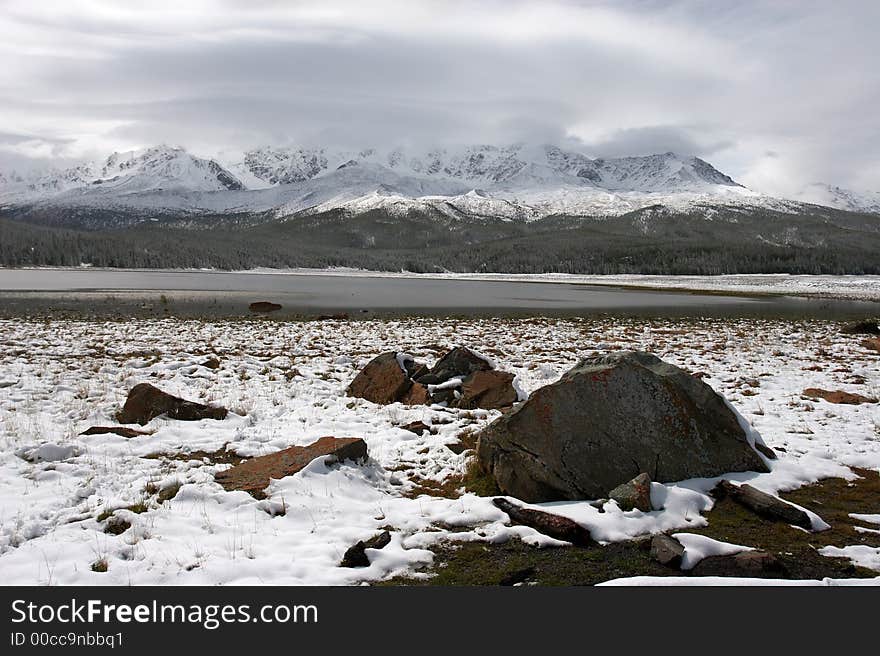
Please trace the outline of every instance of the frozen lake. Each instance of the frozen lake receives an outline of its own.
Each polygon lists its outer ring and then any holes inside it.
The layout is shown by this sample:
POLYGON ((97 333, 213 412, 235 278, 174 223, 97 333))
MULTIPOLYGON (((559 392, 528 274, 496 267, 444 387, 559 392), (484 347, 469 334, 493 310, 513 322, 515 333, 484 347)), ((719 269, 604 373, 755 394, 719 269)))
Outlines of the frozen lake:
POLYGON ((361 315, 418 314, 425 315, 458 314, 470 316, 548 314, 650 314, 722 316, 792 314, 828 317, 857 315, 876 311, 875 303, 741 294, 638 289, 560 281, 539 281, 438 278, 329 273, 308 274, 87 269, 0 269, 0 310, 8 315, 29 311, 54 310, 86 311, 98 313, 200 315, 226 316, 246 313, 249 302, 266 300, 281 304, 284 308, 273 316, 300 315, 327 312, 361 315))

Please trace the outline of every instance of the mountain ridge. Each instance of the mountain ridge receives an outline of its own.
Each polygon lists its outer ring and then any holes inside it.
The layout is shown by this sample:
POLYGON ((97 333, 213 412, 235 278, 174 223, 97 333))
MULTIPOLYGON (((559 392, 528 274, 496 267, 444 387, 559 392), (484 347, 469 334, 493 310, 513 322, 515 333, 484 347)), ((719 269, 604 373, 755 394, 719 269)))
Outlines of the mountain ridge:
POLYGON ((531 145, 522 143, 503 146, 484 145, 416 150, 400 148, 356 150, 270 146, 248 150, 239 157, 199 157, 178 146, 163 145, 111 155, 101 161, 28 177, 8 173, 0 177, 0 208, 53 208, 57 213, 70 216, 74 228, 77 215, 85 211, 116 212, 122 224, 170 215, 198 215, 232 213, 270 214, 275 220, 339 209, 351 213, 380 209, 392 215, 429 209, 460 218, 491 217, 513 221, 530 221, 557 214, 598 218, 612 217, 659 204, 675 211, 701 210, 708 219, 717 207, 740 207, 799 213, 811 212, 810 205, 823 205, 858 212, 880 213, 880 196, 860 195, 828 185, 831 192, 804 194, 793 201, 751 191, 701 158, 668 152, 637 157, 591 159, 582 153, 550 144, 531 145))

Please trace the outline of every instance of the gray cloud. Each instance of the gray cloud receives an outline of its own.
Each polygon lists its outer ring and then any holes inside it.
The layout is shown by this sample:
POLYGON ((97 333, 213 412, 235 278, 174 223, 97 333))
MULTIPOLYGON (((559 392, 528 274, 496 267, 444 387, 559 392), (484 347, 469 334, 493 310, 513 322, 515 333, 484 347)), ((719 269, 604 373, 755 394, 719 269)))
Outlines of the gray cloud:
POLYGON ((592 155, 611 156, 673 151, 700 155, 747 185, 771 192, 787 191, 801 183, 819 180, 863 188, 880 186, 880 120, 873 110, 880 100, 880 84, 872 69, 876 54, 874 28, 880 21, 880 6, 862 2, 735 3, 729 6, 685 0, 638 2, 401 2, 236 2, 229 0, 154 3, 140 7, 108 0, 31 2, 8 0, 0 13, 0 54, 6 63, 0 74, 0 120, 9 133, 24 136, 19 142, 0 137, 0 167, 12 161, 65 161, 163 142, 180 144, 204 154, 268 143, 323 143, 348 146, 530 141, 565 143, 592 155))

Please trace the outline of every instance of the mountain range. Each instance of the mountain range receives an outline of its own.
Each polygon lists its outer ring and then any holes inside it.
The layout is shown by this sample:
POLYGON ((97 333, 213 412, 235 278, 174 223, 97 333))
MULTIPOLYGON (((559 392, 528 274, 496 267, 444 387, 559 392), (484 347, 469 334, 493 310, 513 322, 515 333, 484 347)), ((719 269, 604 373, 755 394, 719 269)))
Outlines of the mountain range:
POLYGON ((801 211, 800 203, 820 204, 850 211, 880 212, 880 194, 859 194, 827 185, 810 185, 795 199, 781 199, 750 191, 700 158, 671 153, 612 159, 596 159, 552 145, 531 146, 520 144, 500 147, 484 145, 410 152, 401 149, 349 151, 323 148, 267 147, 249 151, 233 161, 197 157, 178 147, 159 146, 139 151, 112 154, 103 161, 24 177, 8 172, 0 180, 0 207, 24 206, 117 209, 138 216, 144 213, 170 213, 272 212, 276 218, 340 208, 352 213, 381 208, 394 213, 431 208, 450 214, 528 220, 559 214, 596 217, 615 216, 655 204, 673 208, 739 206, 801 211))
POLYGON ((90 263, 117 266, 361 266, 369 268, 607 272, 722 272, 767 271, 880 272, 880 194, 854 192, 828 185, 807 185, 794 198, 778 198, 748 189, 700 158, 670 152, 636 157, 594 159, 555 145, 514 144, 505 146, 477 145, 445 149, 363 149, 263 147, 235 156, 199 157, 179 147, 162 146, 112 155, 101 161, 35 174, 0 173, 0 237, 0 264, 90 263))

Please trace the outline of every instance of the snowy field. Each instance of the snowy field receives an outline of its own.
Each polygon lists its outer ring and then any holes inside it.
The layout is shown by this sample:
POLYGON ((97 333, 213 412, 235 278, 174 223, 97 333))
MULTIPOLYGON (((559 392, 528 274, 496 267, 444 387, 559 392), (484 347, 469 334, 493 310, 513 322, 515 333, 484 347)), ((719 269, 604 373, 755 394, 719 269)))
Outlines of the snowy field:
POLYGON ((407 272, 376 272, 346 268, 330 269, 256 269, 237 272, 259 274, 320 275, 429 278, 444 279, 516 281, 521 282, 546 282, 631 287, 649 289, 665 289, 752 294, 773 294, 870 301, 880 301, 880 275, 803 275, 781 274, 730 274, 713 276, 703 275, 660 275, 628 274, 606 275, 556 274, 455 273, 419 274, 407 272))
MULTIPOLYGON (((450 450, 462 432, 482 428, 499 413, 394 405, 382 407, 345 396, 345 388, 360 368, 379 352, 399 348, 431 363, 450 346, 463 345, 491 356, 527 393, 555 380, 583 356, 607 349, 643 349, 696 373, 728 398, 774 448, 783 448, 770 473, 729 475, 770 492, 790 490, 825 477, 856 478, 849 466, 880 470, 880 404, 845 406, 802 398, 805 387, 841 389, 875 397, 880 396, 880 356, 860 346, 860 337, 840 335, 836 323, 738 320, 643 321, 610 319, 447 320, 282 322, 254 320, 206 322, 181 320, 104 322, 5 320, 0 323, 0 562, 3 584, 345 584, 358 584, 412 572, 432 561, 431 546, 450 540, 500 542, 515 537, 540 545, 559 544, 529 528, 505 526, 506 517, 489 500, 466 493, 454 499, 420 494, 425 485, 463 473, 469 454, 450 450), (371 457, 367 463, 326 466, 320 458, 298 474, 271 483, 266 500, 224 490, 212 477, 229 464, 213 464, 200 456, 225 447, 247 458, 328 436, 365 438, 371 457), (110 435, 79 436, 90 425, 110 425, 129 388, 144 381, 186 398, 223 404, 232 411, 225 421, 178 422, 158 417, 146 427, 152 434, 129 439, 110 435), (361 570, 337 567, 346 548, 383 528, 393 532, 389 546, 371 553, 372 565, 361 570), (437 434, 418 436, 399 427, 419 419, 435 427, 437 434), (110 512, 132 525, 118 536, 105 532, 110 512), (219 369, 202 366, 210 355, 220 359, 219 369)), ((622 511, 609 501, 603 514, 586 502, 556 503, 552 510, 583 523, 600 542, 618 541, 663 530, 681 534, 705 524, 713 478, 653 485, 652 497, 661 512, 622 511)), ((705 555, 744 548, 684 534, 689 567, 705 555)), ((847 545, 829 552, 880 572, 880 549, 847 545)), ((880 515, 862 515, 864 521, 880 524, 880 515)))

